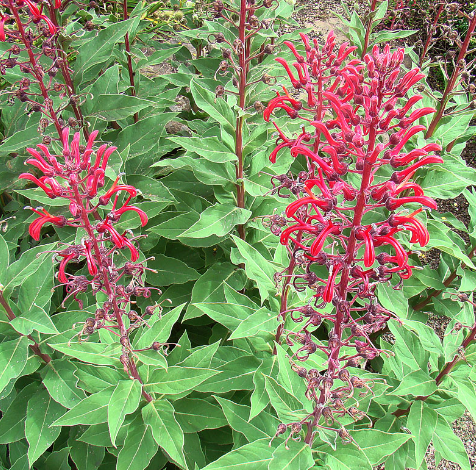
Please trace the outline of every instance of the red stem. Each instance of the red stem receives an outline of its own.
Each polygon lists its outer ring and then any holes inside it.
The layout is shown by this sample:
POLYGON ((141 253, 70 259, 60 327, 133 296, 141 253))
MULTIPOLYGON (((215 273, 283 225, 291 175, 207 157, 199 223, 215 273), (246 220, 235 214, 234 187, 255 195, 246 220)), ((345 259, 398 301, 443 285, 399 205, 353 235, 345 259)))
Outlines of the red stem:
MULTIPOLYGON (((126 51, 127 59, 128 70, 131 88, 130 89, 131 96, 136 96, 133 67, 132 62, 132 58, 130 48, 129 35, 130 34, 126 33, 125 38, 125 47, 126 51)), ((123 19, 126 20, 128 19, 127 0, 123 0, 123 19)), ((136 112, 133 117, 136 124, 139 119, 138 113, 136 112)))
POLYGON ((445 5, 444 3, 441 3, 434 20, 431 27, 421 55, 420 58, 419 65, 421 69, 425 57, 432 39, 433 39, 433 35, 436 29, 436 25, 444 9, 445 5))
MULTIPOLYGON (((104 261, 101 253, 100 248, 89 219, 87 210, 83 203, 77 184, 71 183, 71 186, 74 192, 76 202, 81 209, 81 219, 85 229, 93 245, 93 251, 97 266, 102 270, 102 279, 108 300, 112 303, 115 316, 120 332, 121 337, 127 337, 127 331, 123 322, 121 310, 118 305, 115 293, 111 287, 107 265, 104 261)), ((133 358, 129 358, 128 368, 131 376, 142 384, 143 382, 139 375, 135 364, 133 358)), ((153 399, 142 387, 142 396, 149 402, 153 401, 153 399)))
MULTIPOLYGON (((246 14, 247 16, 246 0, 241 0, 240 9, 239 38, 242 45, 242 52, 239 56, 239 68, 240 66, 238 90, 239 98, 239 106, 243 111, 245 107, 248 65, 246 59, 249 53, 249 42, 245 41, 246 31, 246 14)), ((244 121, 242 116, 238 116, 236 121, 235 152, 238 160, 236 164, 236 177, 237 205, 240 209, 245 207, 244 169, 243 154, 243 125, 244 121)), ((245 225, 237 225, 238 232, 241 239, 245 240, 245 225)))
MULTIPOLYGON (((24 45, 27 51, 32 69, 32 73, 33 73, 40 87, 42 96, 45 100, 49 100, 49 96, 43 81, 43 76, 31 47, 29 40, 27 39, 25 31, 16 6, 12 0, 9 0, 10 9, 14 17, 24 45)), ((51 118, 54 122, 54 124, 59 135, 61 138, 61 126, 59 122, 58 118, 52 106, 48 111, 51 118)))
POLYGON ((438 105, 438 109, 431 122, 425 137, 427 139, 431 137, 444 113, 451 94, 455 86, 457 80, 463 68, 460 64, 460 61, 463 61, 466 55, 469 44, 473 33, 476 27, 476 15, 474 15, 471 20, 464 40, 459 53, 454 70, 441 99, 438 105))
POLYGON ((361 58, 363 58, 365 55, 368 48, 370 37, 371 32, 373 24, 373 15, 372 15, 375 10, 377 2, 377 0, 372 0, 371 9, 370 7, 369 21, 367 25, 365 38, 364 45, 361 58))

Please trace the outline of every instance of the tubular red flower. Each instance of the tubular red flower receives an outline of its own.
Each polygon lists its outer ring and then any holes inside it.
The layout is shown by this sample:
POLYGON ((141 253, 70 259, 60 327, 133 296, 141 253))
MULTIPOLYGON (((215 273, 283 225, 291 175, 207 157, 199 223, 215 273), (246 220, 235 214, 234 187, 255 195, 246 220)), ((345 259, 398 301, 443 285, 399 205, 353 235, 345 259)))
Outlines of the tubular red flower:
POLYGON ((431 198, 426 196, 415 196, 411 197, 405 197, 396 199, 394 198, 388 198, 386 204, 387 209, 392 211, 397 209, 403 205, 409 203, 418 203, 435 210, 437 209, 437 205, 435 201, 431 198))
POLYGON ((131 211, 135 212, 139 215, 141 222, 142 227, 144 227, 148 222, 148 218, 145 212, 139 208, 135 206, 131 206, 125 205, 119 209, 114 210, 111 214, 112 214, 114 218, 118 217, 119 218, 124 212, 131 211))
POLYGON ((41 207, 36 209, 30 208, 33 212, 41 216, 32 222, 29 227, 29 232, 32 238, 33 238, 39 242, 41 229, 44 224, 48 222, 60 227, 64 226, 66 223, 66 218, 63 216, 54 216, 48 213, 44 208, 41 207))
POLYGON ((286 60, 285 60, 281 58, 276 58, 275 60, 284 66, 294 88, 298 89, 301 88, 301 83, 297 80, 296 79, 291 70, 286 60))

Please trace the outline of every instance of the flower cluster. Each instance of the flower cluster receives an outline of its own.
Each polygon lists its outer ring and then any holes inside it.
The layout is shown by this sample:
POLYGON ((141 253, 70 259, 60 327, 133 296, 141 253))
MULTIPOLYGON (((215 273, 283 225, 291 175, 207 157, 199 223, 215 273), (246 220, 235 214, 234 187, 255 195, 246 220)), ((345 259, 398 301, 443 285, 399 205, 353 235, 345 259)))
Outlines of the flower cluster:
MULTIPOLYGON (((420 118, 435 112, 433 108, 410 109, 423 98, 419 94, 405 100, 405 94, 424 76, 417 68, 402 74, 403 48, 392 53, 387 45, 382 52, 376 47, 361 60, 347 58, 356 49, 345 44, 336 49, 332 31, 322 49, 301 33, 305 55, 301 55, 292 43, 285 42, 296 58, 295 73, 284 59, 276 59, 284 66, 295 89, 305 91, 306 103, 297 100, 285 89, 269 102, 264 114, 266 121, 278 110, 286 112, 290 119, 302 121, 302 132, 290 138, 275 123, 279 136, 269 160, 274 163, 283 149, 288 149, 293 158, 303 157, 308 168, 294 177, 286 174, 272 177, 273 191, 283 197, 295 196, 283 214, 270 216, 268 222, 272 231, 288 249, 293 268, 277 275, 278 280, 289 276, 296 290, 311 289, 312 297, 307 305, 281 310, 282 321, 288 313, 292 320, 303 325, 299 332, 284 330, 288 346, 297 346, 292 359, 293 368, 307 385, 306 397, 313 401, 314 411, 300 422, 280 426, 278 435, 291 428, 291 438, 297 438, 297 429, 307 425, 306 442, 311 443, 317 428, 337 422, 336 417, 346 415, 359 420, 365 415, 358 408, 355 389, 370 391, 369 383, 351 370, 384 352, 372 343, 370 335, 384 328, 393 314, 379 304, 376 295, 377 286, 397 278, 396 288, 412 274, 411 253, 405 246, 416 243, 423 247, 428 243, 429 233, 417 216, 425 208, 436 209, 436 201, 424 195, 423 189, 411 180, 418 168, 431 163, 442 163, 439 145, 431 144, 415 149, 410 138, 427 129, 417 123, 420 118), (304 361, 318 350, 328 358, 321 371, 297 366, 295 361, 304 361), (325 325, 328 332, 328 345, 321 346, 312 332, 325 325), (332 313, 320 311, 329 303, 333 305, 332 313)), ((334 429, 345 440, 351 439, 347 432, 339 426, 334 429)))
MULTIPOLYGON (((12 104, 17 100, 24 104, 28 113, 40 113, 44 116, 39 121, 38 131, 43 135, 49 125, 53 123, 59 135, 65 124, 62 118, 62 111, 68 107, 72 108, 75 118, 69 117, 67 125, 70 127, 83 126, 84 122, 80 108, 81 97, 75 94, 66 52, 62 50, 58 37, 59 26, 57 18, 57 11, 62 6, 60 0, 49 0, 45 2, 37 2, 30 0, 0 0, 0 34, 0 41, 11 43, 11 47, 4 52, 0 58, 0 74, 5 75, 9 69, 18 67, 24 76, 12 86, 10 103, 12 104), (52 98, 55 93, 62 99, 58 102, 52 98), (58 79, 58 71, 63 78, 58 79)), ((52 138, 46 134, 43 141, 48 144, 52 138)), ((83 130, 85 137, 90 137, 85 127, 83 130)))
POLYGON ((86 233, 78 244, 69 244, 54 253, 59 262, 58 279, 66 290, 65 300, 72 296, 82 308, 82 302, 77 296, 92 287, 93 296, 101 290, 108 298, 97 311, 94 318, 88 319, 80 335, 90 335, 99 328, 106 328, 119 337, 123 348, 121 360, 126 370, 133 376, 135 369, 130 357, 129 333, 145 322, 143 316, 152 314, 158 305, 146 307, 142 317, 134 310, 125 311, 133 297, 150 297, 152 288, 145 285, 143 277, 146 268, 143 262, 138 262, 139 252, 129 230, 122 233, 114 227, 126 212, 134 212, 139 216, 142 226, 146 225, 148 218, 144 211, 129 203, 138 193, 134 186, 119 183, 119 176, 107 191, 101 191, 105 184, 105 173, 110 156, 117 148, 103 144, 95 151, 94 142, 98 132, 92 132, 85 146, 80 144, 80 134, 76 132, 70 144, 69 127, 62 130, 62 155, 52 154, 47 145, 39 144, 36 149, 26 148, 31 157, 25 162, 37 168, 44 176, 38 177, 29 173, 20 174, 20 179, 29 180, 42 189, 50 199, 63 198, 69 201, 69 217, 51 214, 41 207, 31 210, 40 216, 29 225, 29 234, 39 241, 41 228, 48 222, 59 227, 71 226, 86 233), (91 277, 67 272, 69 263, 81 263, 85 264, 91 277), (129 260, 120 267, 116 266, 115 254, 125 248, 129 251, 129 260), (126 328, 123 316, 128 316, 130 326, 126 328), (132 278, 127 284, 123 283, 128 277, 132 278))

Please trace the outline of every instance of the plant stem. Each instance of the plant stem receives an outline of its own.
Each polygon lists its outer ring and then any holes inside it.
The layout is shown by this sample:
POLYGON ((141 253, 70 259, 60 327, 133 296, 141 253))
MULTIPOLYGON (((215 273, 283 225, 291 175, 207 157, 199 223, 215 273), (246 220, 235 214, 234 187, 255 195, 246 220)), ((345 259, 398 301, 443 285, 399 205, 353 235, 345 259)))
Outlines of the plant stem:
MULTIPOLYGON (((31 335, 26 335, 29 340, 34 343, 29 345, 33 352, 39 357, 47 364, 52 361, 51 357, 47 354, 41 352, 39 345, 34 339, 31 335)), ((11 308, 8 303, 4 296, 4 293, 2 289, 0 289, 0 304, 4 309, 10 322, 17 317, 16 316, 11 308)), ((25 336, 24 334, 19 333, 21 336, 25 336)))
MULTIPOLYGON (((241 0, 240 9, 239 38, 241 42, 242 48, 241 54, 239 54, 239 82, 238 86, 239 100, 239 106, 243 111, 245 108, 245 104, 247 80, 247 73, 248 65, 246 60, 248 48, 245 43, 246 29, 246 14, 247 16, 246 0, 241 0)), ((243 147, 243 127, 244 121, 243 116, 239 116, 236 121, 235 148, 235 153, 238 160, 236 164, 236 175, 237 205, 240 208, 245 208, 245 202, 244 176, 243 147)), ((238 232, 241 239, 245 240, 245 225, 238 225, 238 232)))
MULTIPOLYGON (((112 288, 109 278, 109 273, 106 262, 104 264, 100 248, 89 219, 87 209, 84 204, 79 191, 78 184, 70 184, 74 192, 76 202, 81 209, 81 219, 85 229, 92 243, 97 265, 102 270, 102 279, 108 300, 112 303, 114 313, 119 329, 121 337, 128 337, 127 332, 122 317, 122 313, 117 302, 116 295, 112 288)), ((132 378, 137 379, 142 385, 143 383, 140 377, 133 359, 130 356, 127 367, 132 378)), ((153 401, 153 399, 142 387, 142 396, 149 402, 153 401)))
POLYGON ((462 45, 461 46, 460 51, 456 60, 456 64, 451 77, 445 89, 442 97, 439 102, 437 112, 434 116, 430 124, 427 132, 425 138, 428 139, 432 136, 436 128, 444 113, 452 92, 456 84, 456 82, 463 68, 463 64, 472 35, 476 27, 476 13, 472 18, 469 24, 468 30, 462 45))
MULTIPOLYGON (((128 71, 131 88, 130 89, 131 96, 136 96, 133 67, 132 62, 132 57, 130 49, 129 35, 128 31, 125 36, 125 46, 127 58, 128 71)), ((123 0, 123 19, 127 21, 128 17, 127 0, 123 0)), ((133 117, 135 123, 137 123, 139 119, 138 113, 136 112, 133 117)))
POLYGON ((419 62, 419 67, 421 68, 423 64, 424 59, 429 48, 434 32, 435 32, 437 23, 444 9, 445 5, 445 3, 441 3, 433 22, 430 28, 429 33, 422 52, 419 62))
MULTIPOLYGON (((70 104, 77 120, 82 129, 84 137, 86 141, 89 139, 89 132, 85 122, 83 116, 80 106, 76 103, 75 96, 75 89, 68 65, 67 53, 63 48, 62 41, 60 41, 59 37, 55 37, 57 50, 61 52, 61 58, 58 62, 62 74, 65 81, 67 94, 70 99, 70 104)), ((56 10, 51 2, 48 2, 49 16, 54 25, 59 29, 59 25, 56 14, 56 10)))
POLYGON ((362 52, 361 58, 363 58, 365 55, 367 51, 368 47, 373 24, 373 14, 376 8, 377 0, 372 0, 371 6, 369 14, 369 21, 366 28, 366 33, 364 42, 364 46, 362 52))
MULTIPOLYGON (((43 98, 49 102, 49 96, 43 81, 42 71, 31 48, 31 43, 27 37, 20 17, 16 6, 12 0, 9 0, 10 9, 15 18, 16 23, 27 52, 32 69, 31 73, 34 76, 40 87, 43 98)), ((61 126, 52 105, 50 109, 48 109, 49 116, 53 121, 59 136, 61 136, 61 126)))
MULTIPOLYGON (((334 323, 334 333, 338 339, 338 346, 333 349, 331 354, 328 359, 328 363, 327 376, 333 378, 336 370, 339 366, 339 356, 342 345, 342 335, 343 331, 342 326, 345 316, 349 313, 343 308, 342 304, 347 298, 350 271, 356 255, 356 229, 360 226, 366 207, 366 200, 371 180, 372 170, 373 164, 366 159, 364 163, 361 185, 357 198, 351 230, 346 249, 343 268, 340 281, 337 290, 339 294, 339 301, 336 307, 336 319, 334 323)), ((307 433, 304 441, 311 446, 313 437, 313 429, 318 423, 322 412, 323 406, 327 399, 325 388, 321 392, 312 423, 307 425, 307 433)), ((372 127, 369 133, 367 156, 371 155, 374 149, 376 138, 376 128, 372 127)), ((379 107, 383 97, 379 96, 379 107)))
MULTIPOLYGON (((287 302, 288 295, 290 286, 289 286, 294 269, 296 265, 296 260, 294 256, 292 256, 290 262, 286 271, 286 277, 283 283, 281 293, 280 312, 278 317, 281 317, 281 322, 278 326, 275 339, 275 341, 277 344, 284 330, 284 326, 286 318, 287 302)), ((296 239, 299 244, 302 238, 302 230, 298 234, 296 239)), ((277 348, 275 344, 273 351, 273 355, 277 355, 277 348)))

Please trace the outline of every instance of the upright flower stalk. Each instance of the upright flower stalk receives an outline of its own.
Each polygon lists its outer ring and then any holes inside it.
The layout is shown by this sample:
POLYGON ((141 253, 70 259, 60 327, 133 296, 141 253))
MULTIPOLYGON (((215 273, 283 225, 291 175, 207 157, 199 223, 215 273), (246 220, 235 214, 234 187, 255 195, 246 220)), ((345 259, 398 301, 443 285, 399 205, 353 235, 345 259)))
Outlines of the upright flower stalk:
MULTIPOLYGON (((138 262, 139 254, 136 242, 130 231, 120 232, 115 227, 125 212, 135 212, 144 227, 149 219, 143 210, 129 203, 137 194, 136 187, 119 183, 119 176, 107 191, 100 190, 105 186, 105 173, 109 158, 116 148, 103 144, 95 151, 94 142, 98 132, 94 131, 85 145, 80 145, 80 133, 75 133, 71 143, 69 138, 70 128, 64 128, 62 132, 62 151, 60 155, 52 154, 46 145, 40 143, 36 149, 28 148, 27 152, 32 156, 25 162, 35 167, 44 175, 39 178, 30 173, 22 173, 19 178, 28 180, 39 186, 50 199, 63 198, 69 202, 69 216, 51 214, 42 207, 30 208, 39 217, 30 224, 29 234, 38 241, 44 224, 52 224, 59 227, 69 226, 85 232, 80 243, 68 244, 54 253, 59 265, 57 278, 67 293, 63 303, 72 296, 82 309, 83 303, 78 296, 91 288, 93 294, 104 293, 108 299, 96 310, 94 317, 88 318, 78 337, 89 336, 98 330, 105 329, 117 336, 122 347, 120 360, 129 376, 142 382, 137 370, 129 337, 136 328, 146 324, 146 320, 130 307, 131 301, 139 297, 150 297, 152 288, 145 286, 143 276, 146 268, 142 262, 138 262), (69 273, 70 263, 85 263, 90 277, 69 273), (118 255, 124 251, 129 261, 117 266, 118 255), (106 213, 102 218, 97 215, 102 212, 106 213)), ((151 315, 158 306, 154 305, 145 308, 144 315, 151 315)), ((151 396, 143 390, 143 397, 151 402, 151 396)), ((160 347, 154 344, 151 348, 160 347)))
POLYGON ((273 178, 274 189, 284 198, 286 188, 294 198, 283 215, 270 217, 271 227, 294 261, 278 276, 301 292, 308 289, 312 296, 305 306, 280 309, 282 324, 277 336, 284 335, 293 352, 291 359, 292 368, 304 381, 307 388, 306 397, 313 402, 313 411, 298 422, 279 425, 277 436, 291 430, 287 440, 298 437, 305 427, 305 442, 311 445, 319 428, 335 430, 345 442, 353 439, 336 418, 347 415, 358 421, 366 415, 359 408, 357 395, 371 392, 371 381, 359 377, 352 370, 386 352, 372 343, 370 335, 383 329, 394 314, 379 304, 376 293, 379 284, 397 280, 394 290, 412 275, 411 252, 406 246, 417 243, 424 247, 429 241, 428 231, 418 217, 424 208, 436 209, 436 201, 424 195, 423 189, 411 179, 422 166, 444 161, 436 154, 442 147, 431 143, 422 148, 415 148, 410 139, 427 128, 417 124, 420 117, 436 112, 433 108, 411 109, 423 96, 406 99, 405 95, 424 75, 416 68, 401 76, 404 49, 391 52, 388 45, 381 52, 377 46, 361 60, 347 58, 356 49, 345 44, 336 49, 335 36, 331 31, 323 48, 301 33, 305 56, 301 55, 291 43, 287 44, 296 58, 294 74, 285 60, 277 59, 287 70, 293 87, 306 92, 306 102, 297 101, 284 87, 269 104, 264 113, 265 120, 275 112, 286 113, 290 119, 302 121, 301 133, 289 137, 274 122, 279 134, 277 146, 269 158, 274 163, 287 148, 293 158, 304 158, 307 169, 296 176, 280 175, 273 178), (319 350, 328 358, 320 371, 298 365, 319 350), (313 333, 318 328, 327 330, 327 345, 320 345, 313 333), (285 329, 286 315, 303 327, 297 331, 285 329), (322 310, 330 303, 333 307, 331 313, 322 310))
MULTIPOLYGON (((257 82, 250 82, 248 77, 252 59, 261 60, 265 55, 270 54, 274 51, 274 46, 270 44, 263 45, 257 53, 252 53, 252 38, 262 29, 266 29, 271 25, 269 20, 260 21, 256 15, 257 11, 263 8, 270 8, 276 0, 264 0, 258 3, 253 0, 240 0, 240 9, 236 10, 225 6, 222 0, 216 0, 212 6, 215 18, 222 18, 236 27, 237 31, 236 39, 231 44, 222 33, 212 34, 215 43, 229 45, 232 49, 226 48, 222 49, 223 59, 217 73, 224 74, 231 70, 233 74, 233 85, 237 88, 237 92, 230 92, 237 95, 239 109, 243 111, 247 108, 247 88, 257 82), (238 20, 235 24, 233 15, 238 16, 238 20)), ((244 141, 243 130, 245 119, 241 111, 236 117, 235 136, 235 153, 237 157, 236 168, 236 199, 238 208, 245 208, 244 163, 244 141)), ((220 84, 216 90, 217 98, 222 96, 228 91, 220 84)), ((238 225, 238 231, 240 238, 245 239, 245 225, 238 225)), ((263 107, 260 102, 255 102, 253 106, 259 113, 263 107)), ((271 77, 265 75, 262 80, 269 83, 271 77)))

